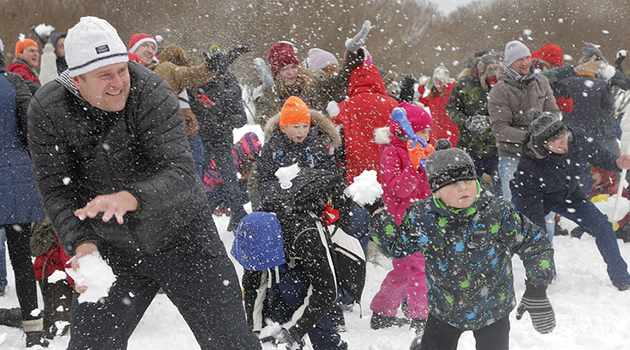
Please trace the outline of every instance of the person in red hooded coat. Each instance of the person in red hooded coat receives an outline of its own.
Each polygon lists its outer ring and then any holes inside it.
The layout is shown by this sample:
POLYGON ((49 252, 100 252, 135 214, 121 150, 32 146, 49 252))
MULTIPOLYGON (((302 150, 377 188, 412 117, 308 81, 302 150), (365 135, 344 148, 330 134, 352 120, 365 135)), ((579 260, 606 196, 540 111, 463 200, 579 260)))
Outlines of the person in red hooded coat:
POLYGON ((376 170, 378 175, 380 161, 378 144, 374 142, 374 130, 388 125, 391 113, 398 103, 394 98, 389 97, 381 76, 377 68, 369 63, 362 63, 350 74, 348 89, 348 98, 339 104, 339 113, 331 119, 338 125, 342 125, 345 145, 346 159, 346 180, 348 184, 354 183, 354 178, 366 170, 376 170))

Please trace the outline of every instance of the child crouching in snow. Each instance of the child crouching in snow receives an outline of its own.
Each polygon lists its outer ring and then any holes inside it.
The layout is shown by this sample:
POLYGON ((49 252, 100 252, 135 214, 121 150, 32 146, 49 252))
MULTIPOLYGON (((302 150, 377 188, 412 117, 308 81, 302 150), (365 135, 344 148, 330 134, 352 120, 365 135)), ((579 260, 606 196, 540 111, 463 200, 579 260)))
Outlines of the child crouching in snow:
POLYGON ((527 277, 525 293, 518 308, 517 319, 527 310, 530 314, 534 328, 541 333, 550 333, 555 326, 555 316, 546 294, 546 289, 555 274, 553 250, 546 234, 514 210, 511 204, 480 189, 472 159, 462 150, 455 148, 444 149, 441 139, 436 146, 437 151, 427 156, 426 165, 429 184, 433 193, 430 197, 409 207, 399 227, 394 217, 376 205, 369 205, 372 215, 370 226, 373 239, 384 253, 394 258, 402 258, 421 251, 425 258, 428 292, 429 315, 424 334, 412 343, 411 350, 456 349, 461 332, 473 330, 477 349, 509 349, 509 314, 516 304, 511 261, 512 254, 518 254, 524 262, 527 277))
MULTIPOLYGON (((599 201, 606 201, 613 195, 617 195, 619 183, 618 179, 619 175, 618 173, 611 172, 591 166, 590 170, 594 183, 591 189, 590 188, 589 198, 595 203, 599 201)), ((630 225, 627 224, 630 222, 630 213, 628 213, 613 227, 616 237, 626 243, 630 243, 630 225)), ((630 199, 628 190, 624 188, 622 192, 622 197, 626 199, 630 199)))
MULTIPOLYGON (((379 291, 374 297, 371 303, 370 308, 373 312, 370 322, 371 329, 380 329, 409 322, 395 316, 403 300, 407 300, 407 308, 408 316, 411 320, 411 326, 418 335, 422 333, 428 316, 427 301, 427 287, 425 273, 425 262, 421 252, 416 253, 392 262, 393 268, 386 276, 382 283, 379 291)), ((383 148, 380 156, 381 160, 380 173, 383 189, 383 201, 399 226, 406 210, 411 204, 427 197, 431 194, 425 170, 421 167, 414 167, 407 146, 409 138, 403 131, 402 127, 395 120, 391 118, 389 129, 390 135, 389 146, 383 148)), ((414 133, 428 142, 432 124, 432 118, 423 108, 404 102, 397 107, 403 108, 414 133)))

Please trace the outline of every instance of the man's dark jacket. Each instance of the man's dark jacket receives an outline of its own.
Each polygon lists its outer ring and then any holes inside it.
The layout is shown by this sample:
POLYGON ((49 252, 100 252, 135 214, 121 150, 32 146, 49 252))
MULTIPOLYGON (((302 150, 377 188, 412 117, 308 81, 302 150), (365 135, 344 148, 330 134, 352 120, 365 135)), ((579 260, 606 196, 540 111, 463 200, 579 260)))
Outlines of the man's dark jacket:
POLYGON ((184 120, 178 101, 167 84, 162 78, 138 64, 129 61, 131 88, 125 108, 119 112, 106 112, 92 106, 78 95, 67 73, 41 88, 32 100, 28 112, 28 136, 38 188, 43 198, 47 213, 67 253, 73 255, 77 246, 86 241, 104 242, 118 249, 139 254, 150 254, 168 248, 170 243, 177 239, 206 207, 203 187, 197 174, 185 133, 184 120), (72 214, 100 194, 112 194, 123 190, 130 191, 138 201, 138 210, 124 214, 124 225, 119 225, 114 217, 109 223, 102 222, 100 215, 93 219, 80 220, 72 214))
POLYGON ((571 133, 566 154, 554 154, 539 147, 535 147, 529 132, 523 142, 523 155, 520 159, 514 179, 509 183, 513 196, 519 196, 517 209, 525 215, 540 227, 545 228, 544 216, 549 213, 551 208, 562 201, 574 199, 586 199, 587 196, 581 187, 585 167, 589 164, 608 171, 617 172, 621 171, 616 164, 617 156, 606 150, 595 140, 588 136, 583 129, 575 127, 568 127, 571 133))

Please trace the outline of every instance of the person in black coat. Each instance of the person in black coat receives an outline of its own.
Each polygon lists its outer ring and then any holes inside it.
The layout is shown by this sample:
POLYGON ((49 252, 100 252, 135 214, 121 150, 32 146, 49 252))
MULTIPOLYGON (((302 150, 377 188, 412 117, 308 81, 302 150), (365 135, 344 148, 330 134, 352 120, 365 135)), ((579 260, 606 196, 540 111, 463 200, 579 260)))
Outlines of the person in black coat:
POLYGON ((544 216, 553 211, 573 221, 595 237, 597 246, 607 265, 607 271, 614 286, 621 290, 630 290, 630 276, 626 263, 620 254, 617 241, 611 222, 589 199, 583 190, 581 178, 588 163, 605 170, 616 172, 630 168, 630 155, 623 155, 618 157, 588 136, 584 130, 576 127, 568 127, 557 117, 550 113, 542 113, 535 108, 529 111, 531 121, 528 133, 523 141, 522 153, 514 179, 510 183, 512 194, 512 200, 517 210, 524 214, 542 229, 546 228, 544 216))
MULTIPOLYGON (((230 221, 228 225, 228 231, 234 231, 239 222, 246 214, 243 205, 249 201, 247 194, 239 184, 232 154, 233 136, 233 130, 246 124, 247 118, 241 95, 241 89, 234 74, 228 72, 214 76, 211 81, 198 87, 197 93, 204 95, 215 104, 209 108, 204 107, 197 111, 192 111, 199 115, 200 128, 199 133, 204 145, 204 171, 212 159, 215 161, 220 177, 228 194, 228 202, 231 212, 230 221)), ((213 208, 221 203, 209 203, 213 208)))
MULTIPOLYGON (((82 256, 99 253, 112 269, 117 278, 106 297, 97 303, 79 303, 75 292, 71 320, 71 338, 67 349, 126 349, 128 339, 160 288, 179 309, 202 349, 261 349, 260 343, 246 325, 237 275, 214 225, 201 182, 197 174, 185 132, 184 119, 176 97, 165 80, 137 63, 129 62, 125 46, 114 28, 104 20, 94 17, 84 17, 68 33, 65 44, 68 70, 38 91, 31 103, 28 114, 28 135, 36 181, 46 209, 65 251, 73 257, 72 269, 80 268, 82 256)), ((85 292, 86 286, 76 286, 77 292, 85 292)))

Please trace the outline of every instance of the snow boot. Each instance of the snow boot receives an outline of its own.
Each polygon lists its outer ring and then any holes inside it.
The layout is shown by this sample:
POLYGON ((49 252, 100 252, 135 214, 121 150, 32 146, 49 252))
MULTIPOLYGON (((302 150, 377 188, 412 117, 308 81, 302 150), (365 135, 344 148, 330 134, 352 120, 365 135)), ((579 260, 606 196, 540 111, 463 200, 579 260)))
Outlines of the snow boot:
POLYGON ((73 290, 66 280, 61 280, 54 283, 47 283, 44 281, 40 281, 40 285, 44 301, 44 336, 49 339, 53 339, 57 335, 62 336, 68 333, 70 320, 70 311, 71 307, 73 290))
POLYGON ((393 326, 403 326, 409 324, 409 322, 407 319, 401 318, 394 316, 390 317, 382 315, 377 313, 373 313, 370 322, 370 327, 375 330, 392 327, 393 326))
POLYGON ((43 326, 43 318, 39 318, 32 320, 26 320, 22 322, 23 328, 26 335, 26 348, 30 348, 35 346, 48 347, 49 343, 44 337, 43 326))
POLYGON ((10 309, 0 309, 0 325, 3 325, 11 327, 20 328, 22 327, 22 316, 20 308, 12 308, 10 309))

